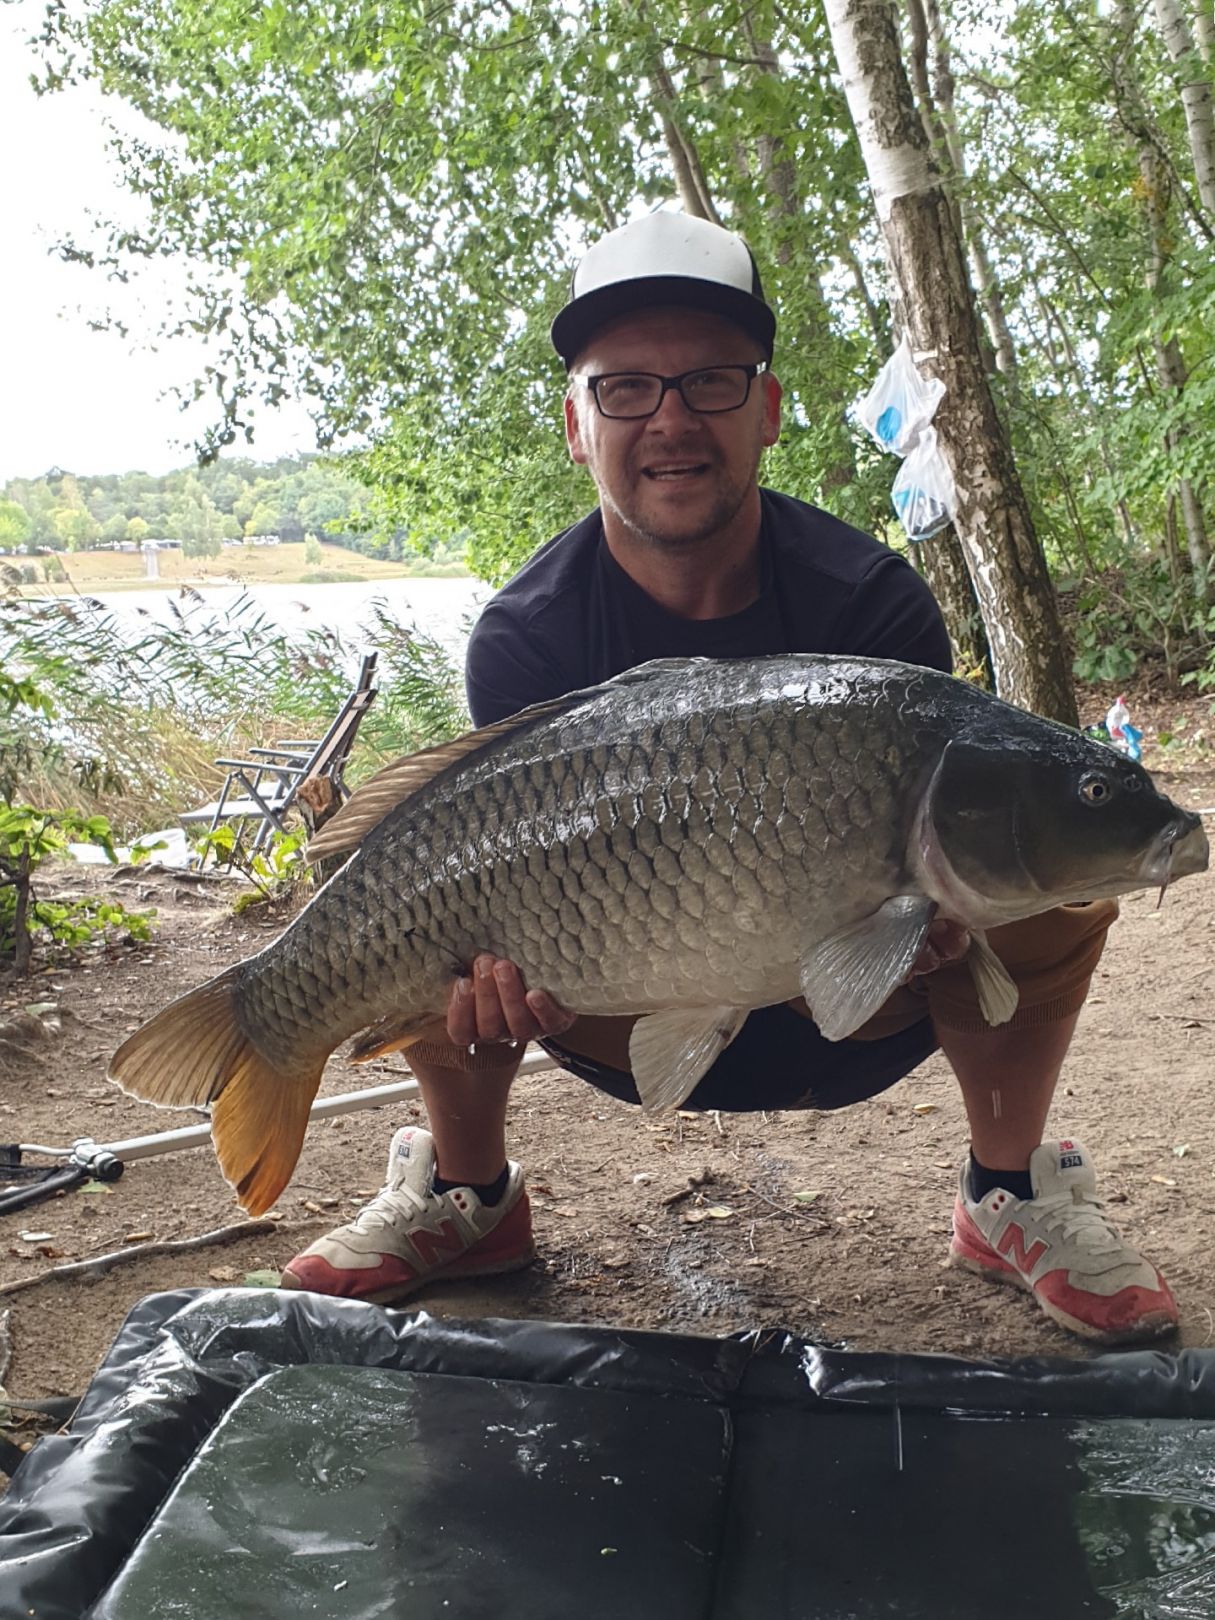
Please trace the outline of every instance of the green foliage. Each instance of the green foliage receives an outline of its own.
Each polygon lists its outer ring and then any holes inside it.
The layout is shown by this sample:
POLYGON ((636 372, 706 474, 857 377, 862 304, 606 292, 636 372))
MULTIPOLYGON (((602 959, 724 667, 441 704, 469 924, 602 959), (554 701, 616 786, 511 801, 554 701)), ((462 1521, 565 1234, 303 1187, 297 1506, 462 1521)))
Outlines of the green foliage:
POLYGON ((1195 680, 1205 685, 1204 670, 1215 670, 1215 607, 1207 600, 1205 577, 1196 580, 1189 574, 1171 575, 1162 563, 1136 560, 1085 584, 1077 593, 1074 673, 1083 681, 1123 681, 1129 679, 1146 659, 1161 658, 1167 678, 1174 684, 1195 680))
POLYGON ((63 851, 70 842, 87 842, 101 847, 111 861, 115 858, 109 825, 105 818, 72 811, 45 811, 24 804, 0 803, 0 959, 19 973, 27 972, 36 944, 74 949, 117 934, 133 940, 149 938, 150 914, 127 912, 121 904, 96 896, 46 898, 38 895, 33 887, 34 874, 52 856, 63 851))
POLYGON ((14 501, 0 498, 0 551, 13 551, 24 545, 30 535, 33 525, 24 508, 14 501))
POLYGON ((225 823, 196 841, 195 847, 203 863, 211 856, 218 864, 232 867, 255 884, 255 889, 238 897, 233 908, 237 915, 249 907, 290 892, 308 880, 308 868, 303 857, 309 835, 303 827, 286 832, 272 831, 262 848, 254 852, 245 848, 238 840, 237 829, 230 823, 225 823))
MULTIPOLYGON (((546 340, 578 244, 675 194, 671 142, 677 135, 722 219, 748 236, 781 319, 775 366, 786 389, 785 434, 767 462, 768 479, 872 531, 889 526, 892 461, 862 444, 846 413, 890 349, 882 246, 820 4, 582 5, 360 0, 238 7, 193 0, 84 0, 50 9, 39 52, 47 89, 89 77, 144 115, 140 135, 116 137, 118 161, 150 212, 146 230, 116 225, 65 251, 122 277, 171 252, 202 266, 178 324, 208 331, 222 354, 192 392, 214 402, 205 454, 250 436, 259 409, 298 389, 314 407, 323 444, 360 434, 371 448, 319 473, 248 478, 236 463, 218 462, 197 474, 209 500, 248 534, 327 532, 379 555, 430 554, 457 541, 482 576, 497 582, 590 503, 591 487, 566 460, 560 429, 561 371, 546 340)), ((948 183, 981 235, 1018 364, 998 381, 1032 511, 1051 563, 1093 586, 1113 575, 1135 580, 1133 605, 1111 600, 1080 636, 1083 667, 1123 668, 1156 622, 1172 668, 1184 670, 1209 547, 1179 534, 1182 479, 1211 525, 1215 451, 1215 222, 1197 194, 1177 71, 1159 42, 1152 9, 1039 0, 941 0, 942 36, 952 51, 953 115, 967 170, 948 183)), ((65 478, 51 490, 9 487, 41 545, 107 511, 65 478)), ((140 513, 163 533, 164 492, 145 488, 140 513)))

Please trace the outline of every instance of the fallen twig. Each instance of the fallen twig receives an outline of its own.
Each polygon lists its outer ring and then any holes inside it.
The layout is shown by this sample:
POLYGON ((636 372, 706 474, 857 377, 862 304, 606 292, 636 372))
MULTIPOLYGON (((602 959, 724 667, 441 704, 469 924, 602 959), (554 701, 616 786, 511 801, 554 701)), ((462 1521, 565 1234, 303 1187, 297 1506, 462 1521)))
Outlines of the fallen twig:
POLYGON ((284 1223, 270 1220, 252 1220, 238 1223, 187 1239, 157 1241, 127 1247, 83 1261, 53 1267, 36 1275, 0 1285, 0 1296, 14 1294, 49 1280, 70 1277, 99 1277, 121 1263, 138 1258, 162 1254, 179 1253, 228 1243, 245 1237, 284 1230, 284 1223))
POLYGON ((791 1208, 779 1203, 753 1186, 744 1183, 741 1190, 762 1200, 782 1215, 798 1218, 815 1220, 819 1218, 808 1209, 803 1209, 795 1206, 791 1208))
POLYGON ((671 1207, 689 1197, 705 1186, 710 1184, 715 1180, 712 1171, 706 1167, 699 1175, 689 1176, 687 1180, 687 1185, 682 1189, 663 1198, 661 1202, 664 1207, 671 1207))

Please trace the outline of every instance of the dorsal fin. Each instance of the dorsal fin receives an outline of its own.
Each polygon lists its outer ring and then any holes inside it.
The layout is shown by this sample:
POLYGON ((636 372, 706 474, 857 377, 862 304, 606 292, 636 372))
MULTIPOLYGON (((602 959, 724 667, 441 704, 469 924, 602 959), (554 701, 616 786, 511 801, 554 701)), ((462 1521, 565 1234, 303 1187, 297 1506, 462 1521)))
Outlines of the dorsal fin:
POLYGON ((392 761, 359 787, 338 813, 310 840, 305 853, 309 864, 331 856, 350 853, 360 845, 368 833, 392 811, 447 770, 469 759, 483 748, 541 719, 573 708, 613 688, 643 683, 657 674, 671 672, 712 661, 704 658, 663 658, 635 666, 601 684, 567 693, 560 697, 531 706, 494 724, 465 733, 458 738, 392 761))
POLYGON ((330 856, 351 853, 389 813, 450 768, 456 766, 494 742, 522 729, 536 720, 571 707, 587 694, 580 692, 531 707, 505 719, 430 748, 396 759, 367 780, 308 844, 305 855, 310 864, 330 856))

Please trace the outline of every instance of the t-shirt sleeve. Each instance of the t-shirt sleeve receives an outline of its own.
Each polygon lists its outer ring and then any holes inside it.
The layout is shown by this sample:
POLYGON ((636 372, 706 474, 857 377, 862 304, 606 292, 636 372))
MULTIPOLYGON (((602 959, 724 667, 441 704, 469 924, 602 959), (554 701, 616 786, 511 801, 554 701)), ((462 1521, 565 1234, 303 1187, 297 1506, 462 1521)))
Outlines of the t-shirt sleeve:
POLYGON ((571 688, 568 677, 549 653, 544 635, 537 632, 506 605, 491 602, 477 621, 468 644, 465 668, 466 699, 475 726, 480 727, 498 721, 536 703, 559 697, 571 688))
POLYGON ((893 553, 878 560, 857 585, 840 628, 848 650, 860 655, 901 661, 952 672, 952 649, 941 611, 927 584, 907 561, 893 553))

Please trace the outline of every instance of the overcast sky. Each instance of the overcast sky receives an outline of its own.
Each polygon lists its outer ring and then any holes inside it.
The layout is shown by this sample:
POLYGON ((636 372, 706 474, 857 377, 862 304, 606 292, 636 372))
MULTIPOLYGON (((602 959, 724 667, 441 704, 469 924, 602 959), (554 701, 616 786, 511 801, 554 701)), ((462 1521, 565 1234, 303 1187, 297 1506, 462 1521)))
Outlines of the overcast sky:
MULTIPOLYGON (((157 474, 192 460, 192 440, 204 425, 165 394, 174 384, 187 385, 207 361, 204 341, 180 339, 150 348, 174 278, 170 269, 158 287, 148 280, 140 292, 114 287, 98 272, 63 262, 47 251, 58 237, 83 231, 89 209, 137 222, 137 202, 120 191, 106 146, 103 100, 91 87, 38 98, 27 83, 36 58, 25 42, 43 10, 42 0, 0 6, 0 260, 0 482, 12 476, 38 476, 54 465, 83 474, 142 469, 157 474), (120 300, 130 337, 89 330, 88 320, 120 300)), ((236 451, 264 460, 314 447, 308 415, 298 407, 273 414, 261 410, 255 445, 236 451)))

